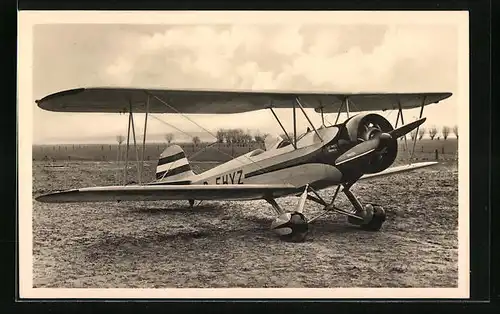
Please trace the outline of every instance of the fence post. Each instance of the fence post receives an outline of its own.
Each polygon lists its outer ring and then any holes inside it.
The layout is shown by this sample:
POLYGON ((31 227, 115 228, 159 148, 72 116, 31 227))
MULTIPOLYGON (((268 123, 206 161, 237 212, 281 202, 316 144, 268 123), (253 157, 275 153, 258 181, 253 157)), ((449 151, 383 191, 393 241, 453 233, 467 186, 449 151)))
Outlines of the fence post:
POLYGON ((438 154, 438 149, 435 149, 435 160, 438 160, 439 155, 438 157, 439 152, 438 154))

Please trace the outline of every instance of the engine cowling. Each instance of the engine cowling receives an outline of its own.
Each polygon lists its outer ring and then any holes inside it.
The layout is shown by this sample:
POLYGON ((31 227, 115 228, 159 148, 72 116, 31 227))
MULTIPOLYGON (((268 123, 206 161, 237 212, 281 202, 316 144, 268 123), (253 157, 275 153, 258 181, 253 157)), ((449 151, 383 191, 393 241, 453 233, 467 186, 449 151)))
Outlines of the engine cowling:
POLYGON ((381 142, 381 143, 375 152, 370 154, 366 163, 364 163, 363 173, 376 173, 386 169, 394 162, 397 156, 398 147, 397 146, 397 139, 384 135, 395 129, 387 119, 380 115, 372 113, 368 113, 366 114, 359 114, 350 118, 344 123, 347 130, 348 136, 352 144, 355 145, 368 141, 378 136, 381 142))

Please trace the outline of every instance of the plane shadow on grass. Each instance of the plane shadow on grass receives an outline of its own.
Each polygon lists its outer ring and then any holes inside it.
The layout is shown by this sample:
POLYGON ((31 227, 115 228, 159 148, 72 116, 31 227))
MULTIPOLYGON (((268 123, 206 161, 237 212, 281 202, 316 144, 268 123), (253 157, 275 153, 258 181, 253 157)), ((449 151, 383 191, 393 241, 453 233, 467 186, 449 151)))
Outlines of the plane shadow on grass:
POLYGON ((175 251, 192 250, 198 250, 207 245, 207 241, 214 244, 241 239, 243 240, 251 238, 255 241, 261 241, 267 243, 274 240, 279 241, 275 234, 269 230, 269 220, 265 224, 247 225, 240 228, 228 230, 206 223, 202 226, 195 228, 180 228, 174 231, 171 230, 164 233, 160 230, 141 235, 119 234, 102 234, 91 243, 84 245, 82 250, 87 260, 96 262, 111 259, 135 258, 139 254, 150 254, 151 251, 167 255, 171 253, 173 248, 175 251))
MULTIPOLYGON (((269 227, 274 217, 240 216, 226 216, 214 218, 199 224, 175 226, 169 230, 164 230, 162 226, 157 230, 143 234, 121 234, 103 233, 91 243, 89 243, 82 248, 87 259, 94 261, 126 257, 132 258, 139 253, 144 254, 159 247, 167 252, 173 247, 177 249, 191 247, 206 246, 208 242, 216 243, 245 241, 245 245, 269 245, 273 243, 277 245, 282 245, 287 242, 279 238, 269 227), (225 229, 225 221, 228 221, 229 228, 225 229)), ((321 240, 324 236, 333 237, 359 233, 362 238, 371 237, 374 233, 361 230, 360 228, 349 224, 341 219, 329 219, 325 221, 317 221, 310 226, 310 233, 304 243, 294 243, 293 245, 304 245, 321 240)), ((220 212, 224 209, 209 205, 203 210, 220 212)), ((153 208, 152 211, 156 213, 168 213, 170 209, 153 208)), ((148 211, 152 208, 137 209, 138 212, 148 211)), ((180 207, 173 210, 188 210, 180 207)))
POLYGON ((225 206, 221 206, 217 204, 203 204, 192 208, 188 206, 174 205, 169 204, 165 206, 152 206, 148 205, 142 206, 133 206, 127 207, 128 212, 133 213, 138 213, 146 215, 157 215, 175 213, 210 213, 219 214, 224 212, 225 206))

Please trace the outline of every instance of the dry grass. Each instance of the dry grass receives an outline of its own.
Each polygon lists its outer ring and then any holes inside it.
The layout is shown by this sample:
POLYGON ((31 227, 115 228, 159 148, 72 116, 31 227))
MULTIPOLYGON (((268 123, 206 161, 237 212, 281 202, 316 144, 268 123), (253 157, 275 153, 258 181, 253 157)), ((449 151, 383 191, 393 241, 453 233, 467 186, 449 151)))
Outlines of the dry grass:
MULTIPOLYGON (((34 287, 118 287, 141 288, 178 287, 457 287, 457 262, 458 172, 456 162, 381 179, 361 182, 352 189, 364 202, 375 201, 386 208, 388 218, 381 231, 375 233, 363 231, 347 224, 343 216, 326 216, 313 223, 307 242, 298 244, 282 242, 269 229, 272 218, 271 206, 263 201, 247 202, 206 202, 191 211, 185 202, 54 204, 46 204, 33 201, 33 238, 34 287)), ((34 196, 51 190, 115 183, 117 166, 111 163, 76 162, 56 164, 65 167, 47 167, 55 163, 33 162, 34 196)), ((298 198, 291 197, 278 200, 284 208, 294 208, 298 198)), ((319 212, 319 207, 308 201, 307 217, 312 217, 319 212)), ((153 163, 148 166, 146 176, 151 178, 154 167, 153 163)), ((337 203, 347 207, 348 201, 342 196, 337 203)), ((329 195, 333 190, 324 190, 323 196, 329 195)))

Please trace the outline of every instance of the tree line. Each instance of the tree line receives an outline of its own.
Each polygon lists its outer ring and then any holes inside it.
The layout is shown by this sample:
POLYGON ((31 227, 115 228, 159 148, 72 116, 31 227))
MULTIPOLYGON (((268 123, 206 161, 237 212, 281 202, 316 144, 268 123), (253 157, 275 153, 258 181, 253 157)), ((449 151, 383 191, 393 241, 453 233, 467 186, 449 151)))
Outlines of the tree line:
MULTIPOLYGON (((217 143, 236 144, 243 145, 253 143, 263 143, 265 139, 269 134, 265 133, 262 133, 258 131, 253 133, 249 130, 245 130, 236 128, 236 129, 218 129, 215 135, 217 139, 217 143)), ((169 145, 175 138, 175 135, 172 133, 166 133, 164 138, 169 145)), ((194 145, 198 145, 202 142, 198 136, 195 136, 191 138, 194 145)))
MULTIPOLYGON (((233 129, 218 129, 215 135, 218 143, 234 144, 243 145, 254 143, 264 143, 265 139, 270 134, 257 131, 252 133, 250 130, 245 130, 238 128, 233 129)), ((428 128, 423 127, 413 130, 410 134, 411 139, 414 140, 416 136, 419 141, 427 134, 431 140, 440 139, 438 135, 439 131, 436 125, 428 128)), ((443 126, 440 133, 445 141, 452 132, 458 140, 458 126, 452 126, 454 127, 443 126)), ((164 137, 165 141, 169 144, 175 139, 175 135, 172 133, 166 133, 164 137)), ((202 140, 197 136, 192 137, 192 143, 196 146, 200 144, 202 140)), ((120 147, 123 142, 126 138, 122 135, 118 135, 116 139, 120 147)), ((286 134, 282 134, 281 137, 286 138, 286 134)), ((293 134, 288 135, 292 138, 293 134)))
MULTIPOLYGON (((410 134, 411 139, 414 140, 416 137, 419 141, 420 140, 427 134, 431 140, 437 139, 438 141, 440 138, 440 136, 438 136, 439 132, 438 128, 435 126, 433 126, 428 128, 423 127, 413 130, 410 134)), ((441 130, 441 134, 444 140, 446 140, 449 136, 452 131, 453 133, 458 140, 459 136, 458 131, 458 126, 456 125, 452 127, 447 126, 443 126, 441 130)))

